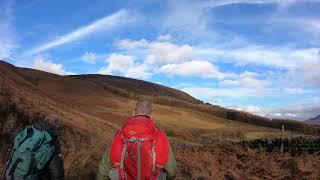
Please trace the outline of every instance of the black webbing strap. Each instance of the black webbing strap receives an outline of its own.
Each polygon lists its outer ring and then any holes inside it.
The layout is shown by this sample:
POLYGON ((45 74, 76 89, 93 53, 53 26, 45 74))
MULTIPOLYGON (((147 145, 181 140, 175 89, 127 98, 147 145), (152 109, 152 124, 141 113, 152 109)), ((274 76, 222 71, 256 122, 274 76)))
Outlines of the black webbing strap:
POLYGON ((13 180, 14 179, 13 175, 14 176, 15 169, 16 169, 18 164, 23 161, 21 158, 18 158, 14 163, 11 169, 10 170, 10 171, 8 175, 10 176, 10 180, 13 180))
POLYGON ((27 175, 27 176, 32 175, 34 174, 35 166, 34 168, 35 164, 35 155, 33 152, 31 155, 31 159, 28 172, 27 175))

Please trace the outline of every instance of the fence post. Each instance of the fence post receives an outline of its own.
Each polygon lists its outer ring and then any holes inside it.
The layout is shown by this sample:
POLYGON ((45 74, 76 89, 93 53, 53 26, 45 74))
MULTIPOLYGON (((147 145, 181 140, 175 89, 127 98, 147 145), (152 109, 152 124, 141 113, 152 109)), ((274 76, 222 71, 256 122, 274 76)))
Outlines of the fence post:
POLYGON ((284 150, 284 146, 283 142, 284 136, 284 125, 282 125, 281 139, 281 150, 280 148, 281 154, 282 154, 284 150))

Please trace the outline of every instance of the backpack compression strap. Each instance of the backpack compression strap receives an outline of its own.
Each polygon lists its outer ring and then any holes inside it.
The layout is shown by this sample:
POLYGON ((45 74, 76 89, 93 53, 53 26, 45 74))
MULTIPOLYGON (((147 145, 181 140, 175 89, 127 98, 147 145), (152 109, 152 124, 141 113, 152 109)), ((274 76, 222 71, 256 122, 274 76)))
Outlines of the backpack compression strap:
POLYGON ((13 177, 15 170, 16 169, 18 164, 23 161, 22 159, 18 158, 14 163, 11 168, 8 174, 10 178, 10 180, 13 180, 14 179, 14 175, 13 177))
MULTIPOLYGON (((149 139, 147 138, 137 138, 133 137, 129 139, 125 139, 124 144, 124 146, 121 158, 121 162, 120 167, 123 172, 124 168, 124 160, 127 147, 126 143, 128 142, 131 143, 137 143, 137 179, 140 180, 141 178, 141 153, 140 155, 141 147, 141 142, 143 142, 149 139)), ((154 160, 152 161, 155 161, 155 157, 154 160)))
POLYGON ((152 155, 152 160, 153 164, 152 171, 154 175, 156 168, 155 170, 156 166, 156 156, 155 145, 155 141, 153 140, 152 155))

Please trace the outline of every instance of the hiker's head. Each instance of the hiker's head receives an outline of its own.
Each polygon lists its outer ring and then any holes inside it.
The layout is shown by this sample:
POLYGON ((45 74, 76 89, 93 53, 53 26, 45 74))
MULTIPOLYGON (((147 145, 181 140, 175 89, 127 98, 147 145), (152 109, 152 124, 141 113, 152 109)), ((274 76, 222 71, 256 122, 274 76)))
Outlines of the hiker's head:
POLYGON ((56 120, 42 119, 44 120, 38 120, 34 122, 33 121, 33 126, 37 129, 41 131, 47 131, 49 133, 55 138, 59 135, 60 125, 60 123, 56 120))
POLYGON ((134 115, 145 115, 150 117, 152 114, 153 106, 152 108, 152 103, 150 101, 144 100, 141 100, 137 101, 134 112, 134 115))

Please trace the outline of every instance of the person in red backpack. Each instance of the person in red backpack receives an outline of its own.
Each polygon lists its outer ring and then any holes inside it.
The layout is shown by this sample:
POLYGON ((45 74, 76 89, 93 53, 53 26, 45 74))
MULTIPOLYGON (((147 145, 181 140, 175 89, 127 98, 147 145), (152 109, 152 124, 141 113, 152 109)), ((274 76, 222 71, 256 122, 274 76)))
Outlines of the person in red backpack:
POLYGON ((111 142, 107 144, 107 148, 100 163, 96 180, 155 180, 174 179, 176 175, 177 167, 175 158, 167 137, 165 133, 158 129, 152 119, 152 103, 145 100, 139 100, 136 104, 133 117, 127 119, 120 130, 116 134, 111 142))

